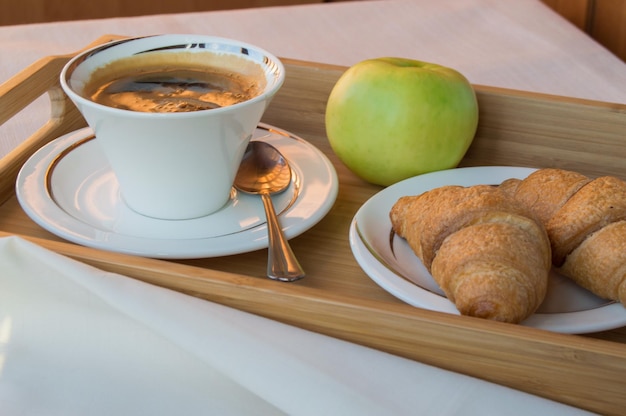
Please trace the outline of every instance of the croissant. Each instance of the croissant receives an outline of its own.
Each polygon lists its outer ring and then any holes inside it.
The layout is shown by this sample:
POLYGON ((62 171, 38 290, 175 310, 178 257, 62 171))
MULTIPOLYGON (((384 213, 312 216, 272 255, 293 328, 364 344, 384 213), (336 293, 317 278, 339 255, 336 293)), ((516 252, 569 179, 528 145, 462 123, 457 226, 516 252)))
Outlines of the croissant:
POLYGON ((579 173, 558 169, 539 169, 513 186, 507 182, 504 190, 534 212, 544 225, 551 243, 552 261, 557 270, 598 296, 620 302, 626 306, 626 182, 611 176, 607 176, 591 179, 579 173))
POLYGON ((417 196, 402 196, 391 209, 390 216, 394 232, 405 239, 450 300, 454 303, 461 314, 506 322, 518 323, 534 313, 545 297, 551 262, 550 244, 544 228, 523 205, 516 201, 500 188, 486 185, 472 187, 448 186, 437 188, 417 196))

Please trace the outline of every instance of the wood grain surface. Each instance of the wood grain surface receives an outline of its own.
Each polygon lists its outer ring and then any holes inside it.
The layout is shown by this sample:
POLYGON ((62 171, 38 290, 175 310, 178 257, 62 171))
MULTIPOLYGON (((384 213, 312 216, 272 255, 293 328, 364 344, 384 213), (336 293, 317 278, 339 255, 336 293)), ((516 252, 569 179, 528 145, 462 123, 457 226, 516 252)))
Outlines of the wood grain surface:
MULTIPOLYGON (((83 247, 66 242, 37 226, 23 212, 14 195, 15 176, 26 159, 45 143, 85 123, 60 92, 57 79, 61 66, 69 57, 50 57, 33 65, 0 88, 0 122, 4 122, 39 94, 52 90, 54 114, 52 120, 18 149, 0 161, 0 236, 19 235, 50 249, 97 267, 314 331, 497 383, 603 414, 621 414, 626 406, 626 333, 625 328, 582 336, 558 334, 531 328, 423 310, 404 304, 377 286, 358 266, 349 247, 348 230, 356 210, 381 188, 364 182, 351 173, 332 153, 324 129, 324 110, 329 92, 345 68, 284 59, 287 71, 287 81, 268 109, 263 121, 289 131, 309 141, 324 152, 336 167, 340 183, 338 199, 329 214, 309 231, 290 241, 308 275, 305 279, 288 285, 264 278, 266 255, 264 250, 224 257, 178 261, 168 261, 135 257, 83 247)), ((626 106, 616 105, 476 86, 481 111, 478 134, 462 165, 500 165, 568 168, 593 176, 609 173, 626 179, 624 133, 626 129, 626 106)))

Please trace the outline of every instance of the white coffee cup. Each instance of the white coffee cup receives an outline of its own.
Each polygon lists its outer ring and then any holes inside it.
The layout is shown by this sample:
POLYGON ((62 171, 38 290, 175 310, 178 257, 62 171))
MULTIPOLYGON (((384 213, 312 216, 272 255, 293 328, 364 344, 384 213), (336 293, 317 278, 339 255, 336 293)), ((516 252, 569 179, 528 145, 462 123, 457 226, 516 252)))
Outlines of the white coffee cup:
POLYGON ((208 215, 220 209, 228 202, 236 173, 244 151, 269 103, 284 82, 285 72, 283 65, 276 57, 261 48, 239 41, 211 36, 193 35, 159 35, 116 41, 88 50, 71 59, 61 72, 61 86, 75 104, 92 129, 119 183, 122 196, 127 205, 140 214, 161 219, 186 219, 208 215), (167 60, 171 58, 183 66, 189 59, 196 65, 216 66, 251 78, 256 77, 260 88, 258 95, 239 103, 219 108, 186 112, 146 112, 123 109, 97 103, 82 94, 95 71, 109 65, 116 65, 122 59, 146 59, 167 60))

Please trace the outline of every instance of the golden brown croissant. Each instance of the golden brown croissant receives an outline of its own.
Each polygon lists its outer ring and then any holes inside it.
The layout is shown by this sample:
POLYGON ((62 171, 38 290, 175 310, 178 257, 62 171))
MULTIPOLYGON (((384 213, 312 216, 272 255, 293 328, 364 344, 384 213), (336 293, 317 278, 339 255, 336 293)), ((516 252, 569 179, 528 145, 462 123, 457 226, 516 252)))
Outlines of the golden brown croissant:
POLYGON ((456 306, 462 314, 513 323, 521 322, 538 308, 545 296, 551 261, 550 245, 544 228, 524 207, 497 187, 479 185, 471 187, 449 186, 434 189, 418 196, 408 196, 400 198, 391 209, 390 216, 394 231, 406 240, 447 296, 456 306))
POLYGON ((565 170, 555 169, 541 169, 534 172, 512 189, 509 183, 505 185, 506 191, 535 212, 545 226, 550 240, 554 265, 565 275, 571 278, 583 287, 602 297, 619 301, 626 306, 626 198, 626 182, 611 176, 601 177, 593 180, 581 174, 565 170))

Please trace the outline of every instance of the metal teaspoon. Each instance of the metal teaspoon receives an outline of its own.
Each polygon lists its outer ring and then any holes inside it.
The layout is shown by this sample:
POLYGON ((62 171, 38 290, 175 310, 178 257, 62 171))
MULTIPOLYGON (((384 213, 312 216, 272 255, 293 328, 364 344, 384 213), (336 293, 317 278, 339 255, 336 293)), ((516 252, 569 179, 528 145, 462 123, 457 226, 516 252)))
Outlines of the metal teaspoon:
POLYGON ((235 187, 242 192, 261 195, 267 219, 269 244, 268 249, 268 261, 267 274, 269 278, 282 281, 294 281, 303 278, 305 274, 294 254, 283 233, 276 214, 270 195, 284 191, 291 184, 291 170, 285 158, 274 146, 262 141, 251 141, 245 152, 234 183, 235 187))

